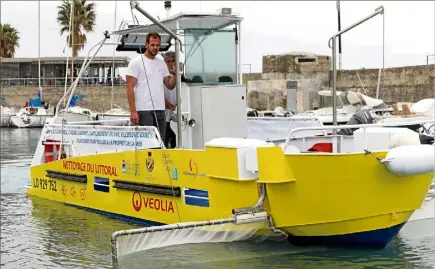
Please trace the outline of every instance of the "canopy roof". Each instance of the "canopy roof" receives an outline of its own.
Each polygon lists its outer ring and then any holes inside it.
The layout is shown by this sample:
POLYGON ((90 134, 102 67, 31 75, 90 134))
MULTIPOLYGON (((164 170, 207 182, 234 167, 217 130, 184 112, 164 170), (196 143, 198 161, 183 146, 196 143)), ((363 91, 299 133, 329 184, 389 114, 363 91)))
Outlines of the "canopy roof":
MULTIPOLYGON (((175 33, 179 30, 190 29, 208 29, 219 30, 235 24, 243 20, 241 17, 234 15, 222 15, 206 13, 180 13, 169 17, 161 21, 162 24, 175 33), (178 23, 179 29, 177 29, 177 21, 178 23)), ((137 26, 130 25, 127 29, 120 30, 112 32, 111 35, 119 35, 122 37, 118 40, 123 44, 117 46, 116 51, 129 51, 144 52, 146 48, 144 44, 148 33, 153 32, 158 32, 161 36, 161 44, 160 51, 167 51, 171 46, 171 37, 158 26, 153 23, 152 24, 137 26)))
MULTIPOLYGON (((243 18, 235 15, 221 15, 206 13, 179 13, 160 21, 163 25, 175 33, 177 30, 192 29, 212 29, 217 30, 225 28, 243 20, 243 18), (177 29, 177 20, 179 24, 179 29, 177 29)), ((143 33, 156 32, 160 33, 164 32, 159 27, 153 23, 152 24, 133 27, 126 29, 116 31, 111 34, 122 35, 132 33, 143 33)))

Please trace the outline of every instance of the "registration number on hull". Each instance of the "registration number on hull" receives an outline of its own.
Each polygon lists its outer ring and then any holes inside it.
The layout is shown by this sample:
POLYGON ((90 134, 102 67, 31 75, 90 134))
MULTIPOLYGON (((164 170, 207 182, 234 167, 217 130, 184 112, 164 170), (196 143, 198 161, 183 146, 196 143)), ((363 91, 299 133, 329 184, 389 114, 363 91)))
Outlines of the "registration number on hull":
POLYGON ((52 191, 57 192, 57 189, 56 180, 40 178, 32 178, 32 184, 34 188, 35 188, 52 191))

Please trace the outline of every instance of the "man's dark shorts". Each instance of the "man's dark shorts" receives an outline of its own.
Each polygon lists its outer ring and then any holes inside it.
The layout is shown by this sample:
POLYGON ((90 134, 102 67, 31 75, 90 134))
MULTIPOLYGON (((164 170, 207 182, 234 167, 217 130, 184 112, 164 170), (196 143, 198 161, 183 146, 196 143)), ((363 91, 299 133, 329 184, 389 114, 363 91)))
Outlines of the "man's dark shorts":
POLYGON ((166 127, 165 111, 163 110, 158 110, 154 111, 138 111, 139 119, 139 125, 142 126, 154 126, 159 130, 162 141, 165 141, 166 127))

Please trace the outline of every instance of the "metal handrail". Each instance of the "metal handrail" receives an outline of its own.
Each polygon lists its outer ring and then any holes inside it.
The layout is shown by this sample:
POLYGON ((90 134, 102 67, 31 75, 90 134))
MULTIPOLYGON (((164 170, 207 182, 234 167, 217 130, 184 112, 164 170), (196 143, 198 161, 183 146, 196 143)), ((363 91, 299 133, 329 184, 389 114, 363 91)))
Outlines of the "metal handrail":
MULTIPOLYGON (((20 77, 16 78, 2 78, 1 77, 0 82, 2 86, 21 87, 27 87, 38 86, 35 84, 36 85, 23 84, 25 85, 19 84, 11 85, 11 82, 20 82, 33 81, 37 82, 38 78, 36 77, 20 77)), ((54 87, 58 86, 60 87, 64 85, 63 81, 65 81, 65 77, 41 77, 40 79, 45 81, 50 80, 54 80, 54 84, 47 85, 40 85, 43 87, 54 87), (56 84, 56 81, 62 81, 62 84, 56 84)), ((104 85, 106 79, 110 78, 112 77, 86 76, 88 77, 83 76, 79 78, 82 80, 86 81, 93 80, 98 80, 98 82, 94 83, 90 83, 90 85, 99 85, 100 83, 100 79, 103 79, 103 83, 104 85)), ((120 80, 119 86, 120 85, 121 85, 122 80, 118 78, 123 78, 121 77, 114 77, 114 81, 116 80, 120 80)), ((76 77, 73 77, 73 79, 77 79, 77 75, 76 77)), ((119 83, 115 83, 116 86, 119 83)))
MULTIPOLYGON (((385 7, 381 6, 377 8, 376 8, 375 12, 372 14, 359 21, 348 27, 338 32, 329 39, 328 44, 329 47, 332 48, 332 55, 333 65, 332 63, 333 71, 332 95, 336 96, 336 81, 337 77, 336 62, 336 38, 347 32, 352 29, 366 21, 374 17, 379 14, 383 14, 384 12, 384 8, 385 7), (332 42, 332 47, 331 44, 331 40, 332 42)), ((337 125, 337 113, 336 109, 337 107, 336 100, 337 99, 333 98, 333 125, 337 125)), ((335 128, 334 131, 335 133, 335 128)))
POLYGON ((364 131, 364 140, 366 141, 366 128, 387 127, 394 127, 399 125, 404 126, 420 124, 435 123, 435 120, 419 120, 421 121, 407 122, 402 122, 382 123, 372 124, 338 125, 336 126, 332 125, 313 127, 299 127, 294 129, 290 131, 283 146, 284 153, 289 144, 293 134, 297 132, 315 130, 326 130, 349 129, 357 129, 362 128, 364 131))

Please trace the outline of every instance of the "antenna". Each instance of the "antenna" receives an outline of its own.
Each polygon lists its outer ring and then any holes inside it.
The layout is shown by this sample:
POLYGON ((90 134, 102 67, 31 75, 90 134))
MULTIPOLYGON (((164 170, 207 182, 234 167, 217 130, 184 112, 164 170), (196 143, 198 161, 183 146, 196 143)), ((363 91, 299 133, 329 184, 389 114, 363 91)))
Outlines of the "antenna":
POLYGON ((164 1, 164 8, 165 8, 167 13, 167 17, 171 16, 170 15, 170 10, 172 6, 171 1, 164 1))

